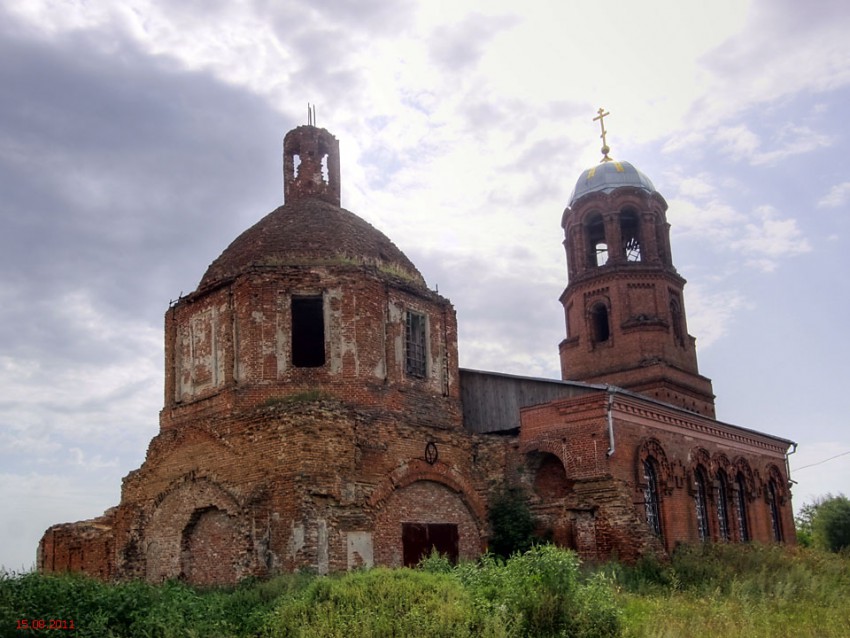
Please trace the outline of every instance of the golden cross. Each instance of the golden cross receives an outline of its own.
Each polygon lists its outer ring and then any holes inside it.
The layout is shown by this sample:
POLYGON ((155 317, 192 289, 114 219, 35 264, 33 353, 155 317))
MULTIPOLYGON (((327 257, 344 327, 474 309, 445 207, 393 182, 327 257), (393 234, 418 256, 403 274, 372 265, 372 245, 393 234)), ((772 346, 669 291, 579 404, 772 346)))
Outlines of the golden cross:
POLYGON ((603 154, 602 162, 612 161, 608 154, 610 152, 610 148, 607 144, 606 138, 607 132, 604 127, 604 117, 611 114, 600 107, 597 112, 599 116, 593 118, 593 122, 599 120, 601 129, 601 136, 603 143, 601 150, 603 154))

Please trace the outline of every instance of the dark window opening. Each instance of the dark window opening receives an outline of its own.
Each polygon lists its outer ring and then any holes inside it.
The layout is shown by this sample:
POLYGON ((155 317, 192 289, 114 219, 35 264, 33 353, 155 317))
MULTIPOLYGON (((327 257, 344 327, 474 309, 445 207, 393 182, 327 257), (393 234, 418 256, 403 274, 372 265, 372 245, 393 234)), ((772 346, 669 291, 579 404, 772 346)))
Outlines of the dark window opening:
POLYGON ((653 462, 649 458, 643 461, 644 483, 644 500, 646 520, 650 528, 656 536, 661 536, 661 523, 659 505, 659 499, 657 483, 657 476, 653 462))
POLYGON ((698 467, 695 472, 694 481, 694 497, 696 512, 696 519, 698 532, 700 541, 704 542, 710 539, 707 502, 705 473, 701 467, 698 467))
POLYGON ((601 266, 606 264, 608 260, 608 245, 605 237, 604 224, 602 218, 597 215, 589 222, 587 228, 589 242, 591 266, 601 266))
POLYGON ((452 564, 456 564, 459 556, 458 541, 458 525, 446 523, 402 523, 403 558, 405 567, 415 567, 421 559, 426 557, 434 550, 448 558, 452 564))
POLYGON ((597 343, 606 342, 610 337, 610 331, 608 310, 604 303, 598 303, 591 309, 591 317, 593 342, 597 343))
POLYGON ((730 541, 728 514, 728 498, 727 500, 728 486, 725 475, 722 470, 718 471, 716 484, 717 492, 716 504, 720 538, 725 541, 730 541))
POLYGON ((743 475, 739 473, 736 479, 735 501, 735 505, 739 534, 739 540, 742 542, 748 542, 750 538, 747 520, 746 493, 745 481, 743 475))
POLYGON ((297 367, 319 367, 325 365, 325 341, 323 303, 322 296, 316 297, 293 297, 291 306, 292 322, 292 357, 293 365, 297 367))
POLYGON ((410 376, 420 378, 425 378, 427 373, 426 352, 426 316, 414 312, 408 311, 406 314, 406 328, 405 341, 406 373, 410 376))
POLYGON ((629 211, 621 213, 620 222, 623 252, 627 261, 632 262, 637 262, 641 261, 640 226, 639 219, 636 213, 629 211))
POLYGON ((773 535, 775 541, 780 542, 784 539, 783 538, 780 515, 776 488, 773 480, 771 480, 768 485, 768 494, 767 492, 773 535))

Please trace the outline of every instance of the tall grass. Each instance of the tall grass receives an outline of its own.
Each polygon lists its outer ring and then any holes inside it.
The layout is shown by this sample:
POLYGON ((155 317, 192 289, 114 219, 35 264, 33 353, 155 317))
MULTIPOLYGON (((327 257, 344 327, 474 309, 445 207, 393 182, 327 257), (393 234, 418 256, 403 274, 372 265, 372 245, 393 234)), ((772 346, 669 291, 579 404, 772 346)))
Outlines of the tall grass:
POLYGON ((162 638, 202 636, 212 636, 224 638, 256 635, 263 623, 267 612, 272 609, 280 597, 306 587, 308 578, 296 575, 283 576, 264 583, 246 583, 236 588, 199 590, 180 583, 171 582, 158 586, 137 582, 109 584, 76 574, 47 575, 32 573, 17 575, 0 572, 0 637, 33 635, 68 634, 83 638, 115 638, 119 637, 162 638), (18 621, 24 619, 73 621, 75 632, 18 630, 18 621))
POLYGON ((719 544, 680 548, 666 564, 647 558, 630 567, 613 563, 594 567, 582 573, 575 554, 544 545, 504 561, 488 555, 476 562, 453 566, 439 556, 429 557, 416 569, 378 569, 329 577, 287 575, 265 582, 246 582, 236 587, 203 590, 172 582, 157 586, 140 583, 107 584, 80 576, 0 573, 0 637, 57 634, 104 638, 135 637, 297 638, 414 636, 507 638, 560 636, 586 638, 669 638, 721 635, 725 638, 850 637, 850 555, 771 546, 719 544), (74 620, 76 632, 17 631, 18 619, 74 620))
POLYGON ((318 580, 299 596, 281 602, 277 610, 270 615, 263 636, 269 638, 327 637, 366 638, 390 636, 410 636, 458 638, 483 636, 497 638, 536 637, 612 638, 619 635, 620 623, 612 589, 599 574, 586 583, 580 579, 579 562, 574 553, 551 546, 538 546, 504 561, 488 554, 478 562, 453 567, 443 558, 432 556, 424 561, 421 570, 395 570, 377 569, 336 579, 318 580))
POLYGON ((666 566, 646 558, 633 567, 609 566, 620 591, 624 612, 624 637, 661 638, 698 635, 750 638, 845 637, 850 636, 850 557, 803 549, 757 545, 708 544, 697 547, 681 547, 666 566))

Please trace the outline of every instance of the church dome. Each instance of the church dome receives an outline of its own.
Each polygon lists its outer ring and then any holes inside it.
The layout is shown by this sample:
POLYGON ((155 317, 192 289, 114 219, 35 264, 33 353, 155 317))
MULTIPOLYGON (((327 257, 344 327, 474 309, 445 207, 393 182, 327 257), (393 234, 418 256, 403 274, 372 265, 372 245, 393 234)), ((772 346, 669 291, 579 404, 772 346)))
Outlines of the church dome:
POLYGON ((371 267, 425 288, 425 280, 414 265, 390 239, 361 218, 340 206, 340 177, 339 144, 334 135, 311 124, 290 130, 284 138, 284 190, 285 204, 270 213, 235 239, 208 268, 198 288, 205 289, 249 271, 284 266, 314 266, 341 265, 371 267))
POLYGON ((370 266, 425 286, 424 279, 414 265, 389 238, 360 217, 334 204, 315 198, 300 198, 279 207, 235 239, 209 267, 201 280, 199 288, 203 289, 251 270, 291 265, 357 265, 370 266))
POLYGON ((584 171, 579 178, 569 200, 570 207, 580 198, 590 193, 599 192, 608 193, 620 187, 633 187, 640 188, 650 193, 655 192, 655 188, 649 178, 627 161, 612 161, 601 163, 584 171))

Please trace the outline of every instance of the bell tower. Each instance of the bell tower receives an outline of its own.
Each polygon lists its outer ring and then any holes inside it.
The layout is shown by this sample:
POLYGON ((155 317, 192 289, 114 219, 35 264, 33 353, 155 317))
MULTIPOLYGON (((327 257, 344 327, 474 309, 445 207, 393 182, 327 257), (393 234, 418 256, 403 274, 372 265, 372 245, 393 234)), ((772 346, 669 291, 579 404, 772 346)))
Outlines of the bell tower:
POLYGON ((617 385, 711 417, 715 416, 713 391, 710 379, 699 375, 694 337, 688 335, 683 292, 685 281, 673 267, 668 224, 666 217, 667 203, 648 178, 628 162, 610 159, 604 124, 605 112, 600 108, 597 119, 602 127, 602 163, 582 172, 562 217, 567 257, 568 285, 559 299, 565 308, 567 336, 559 345, 562 379, 617 385))

